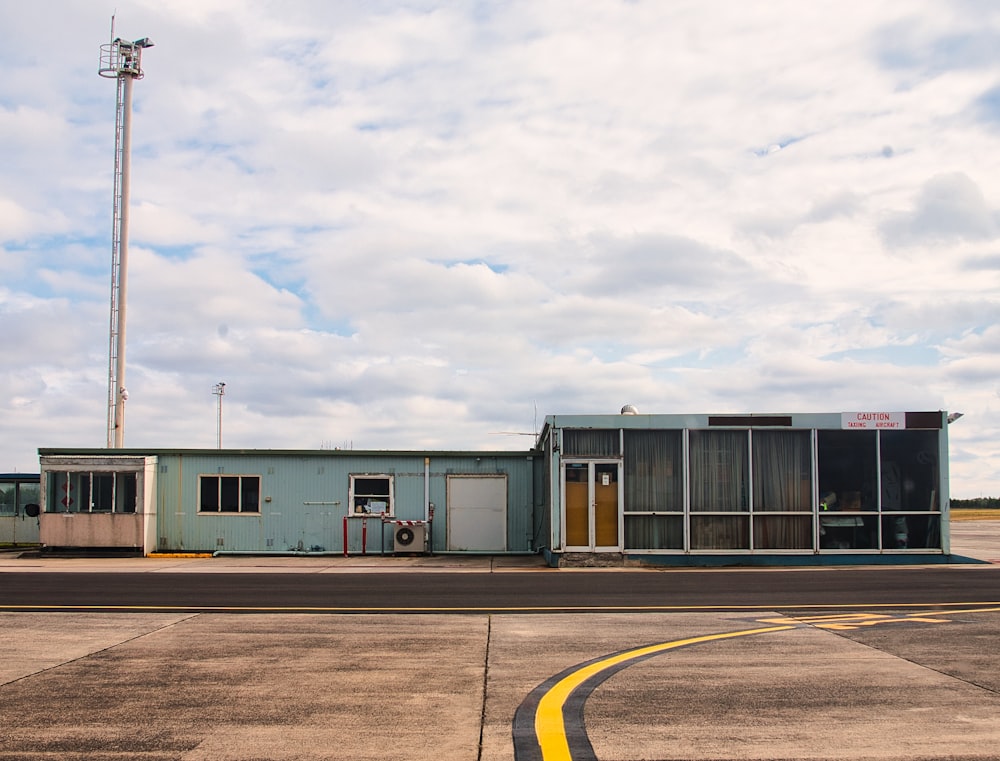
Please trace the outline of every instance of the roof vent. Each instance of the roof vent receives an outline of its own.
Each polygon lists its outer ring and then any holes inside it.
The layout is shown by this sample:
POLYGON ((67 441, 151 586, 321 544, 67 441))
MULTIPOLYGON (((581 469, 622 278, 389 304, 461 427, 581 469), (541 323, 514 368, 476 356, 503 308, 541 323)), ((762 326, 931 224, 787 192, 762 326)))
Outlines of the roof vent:
POLYGON ((639 414, 638 408, 634 405, 630 404, 625 404, 621 409, 620 414, 625 415, 635 415, 639 414))

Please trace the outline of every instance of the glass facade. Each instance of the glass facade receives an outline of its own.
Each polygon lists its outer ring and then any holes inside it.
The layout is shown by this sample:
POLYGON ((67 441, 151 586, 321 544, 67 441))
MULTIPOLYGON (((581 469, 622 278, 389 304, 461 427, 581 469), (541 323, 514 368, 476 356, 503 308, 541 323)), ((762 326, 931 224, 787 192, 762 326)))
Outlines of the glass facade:
POLYGON ((584 491, 585 459, 620 461, 622 526, 620 552, 724 552, 813 553, 941 551, 942 470, 939 428, 835 429, 792 427, 790 420, 781 427, 742 427, 561 429, 565 458, 574 462, 564 465, 563 496, 576 512, 564 511, 564 521, 578 533, 567 546, 584 546, 583 531, 586 500, 575 493, 584 491))

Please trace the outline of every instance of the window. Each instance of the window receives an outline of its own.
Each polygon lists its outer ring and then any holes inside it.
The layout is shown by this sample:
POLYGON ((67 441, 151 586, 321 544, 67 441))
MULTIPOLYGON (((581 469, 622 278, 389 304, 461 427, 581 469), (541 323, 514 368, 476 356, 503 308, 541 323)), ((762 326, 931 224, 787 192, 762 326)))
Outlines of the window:
POLYGON ((753 508, 755 512, 812 512, 811 440, 809 431, 753 431, 753 508))
POLYGON ((657 550, 664 549, 679 550, 684 548, 684 523, 683 436, 680 430, 630 430, 624 430, 624 521, 626 549, 657 550))
POLYGON ((817 464, 819 483, 819 528, 820 550, 877 550, 879 546, 879 522, 877 516, 858 514, 877 511, 878 505, 878 484, 877 430, 819 430, 817 434, 817 464))
POLYGON ((17 489, 18 485, 15 483, 0 483, 0 515, 15 515, 17 506, 17 489))
POLYGON ((620 435, 618 430, 584 429, 563 429, 563 455, 569 457, 620 457, 620 435))
POLYGON ((137 474, 133 472, 73 472, 51 471, 46 474, 48 488, 46 512, 134 513, 137 511, 137 474))
POLYGON ((748 432, 740 430, 691 430, 689 436, 690 472, 690 505, 692 513, 732 513, 728 515, 692 515, 690 525, 691 550, 727 550, 750 549, 749 518, 734 513, 749 513, 749 461, 748 432))
POLYGON ((690 432, 691 512, 740 512, 748 510, 748 440, 746 431, 707 431, 698 430, 690 432))
POLYGON ((778 550, 811 550, 813 543, 812 500, 812 451, 810 431, 766 431, 754 430, 752 436, 753 510, 755 514, 753 525, 753 545, 755 549, 778 550), (783 513, 780 515, 764 515, 760 513, 783 513))
POLYGON ((894 430, 880 432, 881 483, 881 510, 886 511, 939 511, 939 497, 938 432, 931 430, 894 430))
POLYGON ((260 476, 252 475, 200 475, 199 480, 199 513, 260 513, 260 476))
POLYGON ((852 512, 877 510, 877 481, 876 430, 857 431, 847 430, 819 430, 818 435, 818 465, 820 509, 852 512))
POLYGON ((625 512, 683 512, 683 476, 682 431, 626 430, 624 435, 625 455, 624 459, 625 477, 625 512))
POLYGON ((350 475, 350 498, 352 507, 351 513, 355 515, 376 515, 383 514, 394 515, 393 498, 393 478, 389 475, 350 475))

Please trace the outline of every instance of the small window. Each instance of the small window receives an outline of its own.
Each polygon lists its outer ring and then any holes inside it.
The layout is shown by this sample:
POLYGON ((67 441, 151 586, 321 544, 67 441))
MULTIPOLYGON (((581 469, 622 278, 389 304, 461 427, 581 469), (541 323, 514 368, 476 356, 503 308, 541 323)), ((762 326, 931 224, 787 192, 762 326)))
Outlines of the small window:
POLYGON ((200 475, 199 480, 199 513, 259 513, 260 476, 236 475, 200 475))
POLYGON ((377 515, 381 514, 394 515, 393 498, 393 480, 391 475, 350 475, 350 483, 352 514, 357 515, 377 515))
POLYGON ((15 515, 17 506, 17 483, 2 483, 0 486, 0 515, 15 515))

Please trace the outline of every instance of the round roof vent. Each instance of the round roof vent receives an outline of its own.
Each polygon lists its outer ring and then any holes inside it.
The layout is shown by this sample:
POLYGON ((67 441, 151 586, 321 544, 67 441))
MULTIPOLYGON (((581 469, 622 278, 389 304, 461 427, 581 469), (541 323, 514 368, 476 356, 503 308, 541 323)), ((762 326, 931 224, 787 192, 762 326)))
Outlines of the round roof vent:
POLYGON ((639 414, 638 408, 634 405, 630 404, 625 404, 621 409, 620 414, 625 415, 635 415, 639 414))

